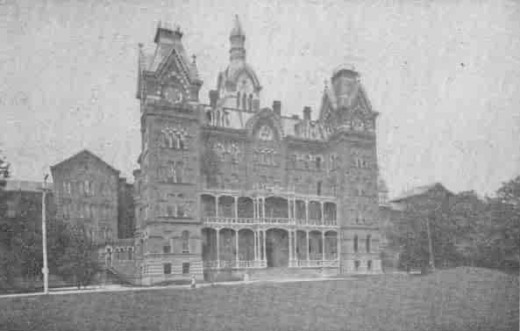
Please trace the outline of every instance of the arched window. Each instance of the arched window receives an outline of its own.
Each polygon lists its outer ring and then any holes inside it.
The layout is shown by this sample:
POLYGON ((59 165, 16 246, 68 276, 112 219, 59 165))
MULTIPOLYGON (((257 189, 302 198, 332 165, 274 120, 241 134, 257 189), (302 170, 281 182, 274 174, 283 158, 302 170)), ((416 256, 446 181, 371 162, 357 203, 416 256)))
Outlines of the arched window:
POLYGON ((240 92, 237 92, 237 96, 236 107, 237 109, 241 109, 240 108, 241 95, 240 92))
POLYGON ((189 235, 190 237, 189 231, 186 231, 186 230, 182 232, 182 253, 189 253, 189 235))
POLYGON ((354 252, 357 252, 358 250, 358 237, 356 234, 354 237, 354 252))
POLYGON ((252 99, 253 101, 252 96, 253 98, 252 94, 249 94, 248 106, 248 110, 250 111, 254 110, 252 108, 252 99))
POLYGON ((371 235, 367 235, 366 240, 366 252, 369 253, 370 253, 371 245, 371 235))
POLYGON ((244 110, 246 109, 247 105, 247 96, 245 92, 242 96, 242 106, 244 110))

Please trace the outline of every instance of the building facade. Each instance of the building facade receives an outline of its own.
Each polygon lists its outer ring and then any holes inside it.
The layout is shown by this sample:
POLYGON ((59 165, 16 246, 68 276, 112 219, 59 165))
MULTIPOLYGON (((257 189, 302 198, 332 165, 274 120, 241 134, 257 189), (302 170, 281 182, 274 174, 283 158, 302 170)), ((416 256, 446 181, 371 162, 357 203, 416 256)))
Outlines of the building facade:
POLYGON ((71 224, 84 227, 89 236, 101 244, 116 241, 119 237, 119 229, 123 229, 126 235, 132 235, 132 231, 126 229, 133 224, 133 216, 124 217, 123 207, 129 204, 126 209, 133 209, 133 202, 130 188, 124 179, 119 178, 120 172, 94 154, 87 150, 83 150, 77 154, 51 167, 57 208, 57 217, 71 224))
POLYGON ((274 101, 271 108, 261 106, 262 86, 256 73, 246 60, 245 34, 237 17, 230 35, 229 62, 226 69, 219 74, 216 89, 209 92, 209 105, 199 102, 200 81, 195 58, 189 59, 183 44, 181 30, 159 26, 155 35, 156 51, 148 56, 140 47, 137 97, 140 101, 141 117, 142 151, 138 159, 139 169, 135 171, 136 203, 136 272, 144 285, 171 279, 200 276, 207 270, 250 270, 274 267, 327 270, 333 273, 380 273, 379 240, 378 172, 375 129, 377 113, 372 108, 361 82, 359 73, 349 67, 335 70, 324 90, 317 116, 313 119, 311 107, 303 107, 303 117, 283 115, 281 101, 274 101))

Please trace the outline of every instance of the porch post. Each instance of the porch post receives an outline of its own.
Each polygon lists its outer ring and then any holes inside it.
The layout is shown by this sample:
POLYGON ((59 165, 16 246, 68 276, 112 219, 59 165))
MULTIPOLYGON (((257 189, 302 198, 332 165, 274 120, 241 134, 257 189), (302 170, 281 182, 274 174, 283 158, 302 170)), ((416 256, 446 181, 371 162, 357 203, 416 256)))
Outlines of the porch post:
POLYGON ((264 230, 262 230, 263 236, 262 234, 263 240, 263 259, 265 262, 267 267, 266 250, 266 231, 264 230))
POLYGON ((309 230, 306 230, 306 241, 307 239, 306 246, 306 253, 307 261, 307 265, 309 265, 310 257, 310 243, 309 234, 309 230))
POLYGON ((220 230, 218 227, 216 230, 216 241, 217 259, 217 267, 219 270, 220 266, 220 230))
POLYGON ((215 215, 218 219, 219 215, 219 196, 217 195, 216 194, 215 199, 216 204, 215 209, 216 213, 215 215))
POLYGON ((236 196, 234 197, 235 211, 235 222, 238 222, 238 197, 236 196))
POLYGON ((325 261, 325 246, 326 248, 325 241, 325 231, 322 231, 322 261, 325 261))
POLYGON ((288 232, 288 241, 289 259, 289 267, 293 266, 292 265, 292 230, 289 229, 288 232))
POLYGON ((309 222, 309 215, 308 200, 303 201, 305 202, 305 216, 306 224, 310 223, 309 222))
POLYGON ((320 209, 321 213, 320 216, 321 220, 321 224, 324 225, 325 221, 324 212, 324 202, 322 201, 320 201, 320 209))
POLYGON ((235 255, 236 261, 236 266, 238 269, 239 259, 239 229, 235 230, 235 234, 236 252, 236 257, 235 255))

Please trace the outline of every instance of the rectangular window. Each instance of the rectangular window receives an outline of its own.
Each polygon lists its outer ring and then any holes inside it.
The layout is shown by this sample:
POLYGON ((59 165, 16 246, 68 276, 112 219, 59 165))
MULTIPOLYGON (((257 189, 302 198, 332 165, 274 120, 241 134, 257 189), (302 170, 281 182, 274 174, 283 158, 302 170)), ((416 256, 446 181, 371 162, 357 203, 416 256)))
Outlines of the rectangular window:
POLYGON ((167 245, 163 246, 163 253, 171 253, 171 246, 167 245))
POLYGON ((171 274, 171 263, 165 263, 164 265, 163 263, 163 268, 164 274, 171 274))
POLYGON ((367 262, 367 267, 368 271, 371 271, 372 269, 372 261, 370 260, 368 261, 367 262))
POLYGON ((190 272, 190 263, 183 263, 182 266, 182 273, 185 274, 189 274, 190 272))
POLYGON ((360 261, 358 260, 356 260, 355 263, 355 270, 357 271, 358 270, 360 265, 360 261))

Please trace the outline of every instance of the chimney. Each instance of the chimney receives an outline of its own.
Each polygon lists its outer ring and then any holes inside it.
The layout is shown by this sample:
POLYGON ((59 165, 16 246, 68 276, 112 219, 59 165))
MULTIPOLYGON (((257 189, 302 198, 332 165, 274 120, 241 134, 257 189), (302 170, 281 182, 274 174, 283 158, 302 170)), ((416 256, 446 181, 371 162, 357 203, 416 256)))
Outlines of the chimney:
POLYGON ((273 106, 272 104, 273 112, 276 114, 280 116, 281 116, 281 101, 276 100, 274 101, 273 102, 273 106))
POLYGON ((310 121, 311 119, 311 107, 305 106, 303 112, 303 116, 304 120, 310 121))
POLYGON ((213 108, 215 108, 217 103, 218 97, 218 91, 214 90, 210 90, 209 92, 210 106, 213 108))
POLYGON ((183 34, 178 26, 175 28, 167 23, 163 23, 159 22, 154 40, 155 43, 160 44, 172 44, 181 40, 183 34))

